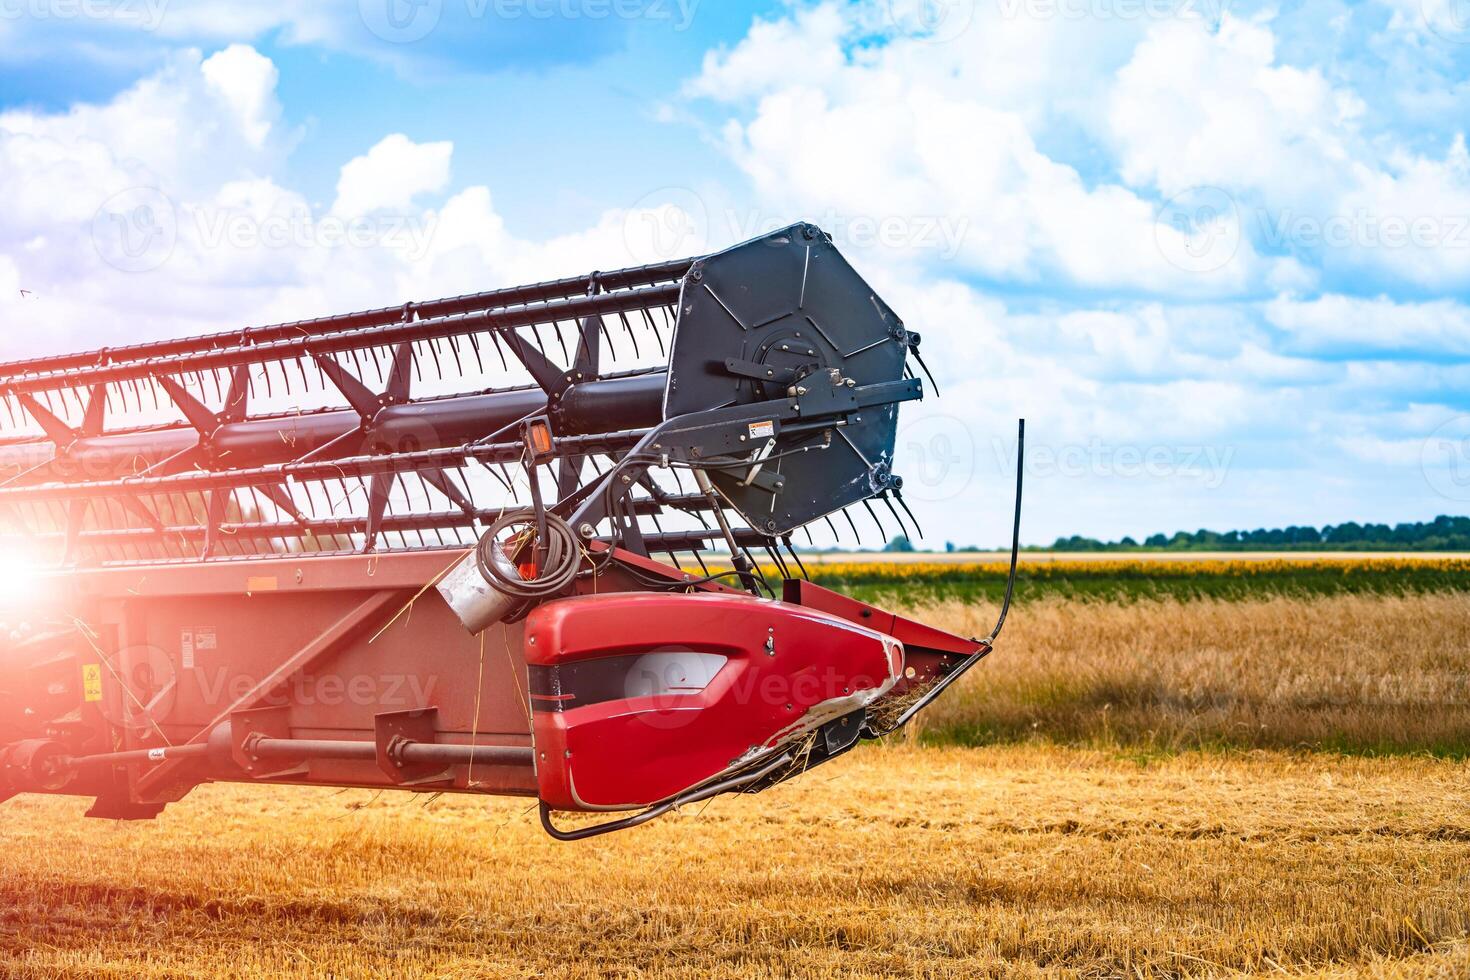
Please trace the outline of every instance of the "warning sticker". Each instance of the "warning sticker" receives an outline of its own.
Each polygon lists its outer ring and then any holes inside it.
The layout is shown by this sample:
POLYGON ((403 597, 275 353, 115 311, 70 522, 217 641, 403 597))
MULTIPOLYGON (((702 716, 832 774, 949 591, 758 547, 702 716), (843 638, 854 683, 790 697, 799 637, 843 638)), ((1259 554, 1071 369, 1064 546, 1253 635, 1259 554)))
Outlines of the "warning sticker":
POLYGON ((211 628, 181 631, 181 664, 184 669, 194 669, 196 665, 196 653, 203 651, 215 651, 218 647, 217 629, 211 628))
POLYGON ((84 702, 90 703, 102 701, 102 676, 100 664, 83 664, 82 669, 83 693, 84 702))
POLYGON ((148 757, 149 761, 158 762, 165 761, 166 757, 166 750, 163 748, 153 748, 148 751, 148 757))
POLYGON ((766 439, 774 437, 775 431, 774 420, 767 420, 765 421, 755 422, 749 423, 749 439, 766 439))

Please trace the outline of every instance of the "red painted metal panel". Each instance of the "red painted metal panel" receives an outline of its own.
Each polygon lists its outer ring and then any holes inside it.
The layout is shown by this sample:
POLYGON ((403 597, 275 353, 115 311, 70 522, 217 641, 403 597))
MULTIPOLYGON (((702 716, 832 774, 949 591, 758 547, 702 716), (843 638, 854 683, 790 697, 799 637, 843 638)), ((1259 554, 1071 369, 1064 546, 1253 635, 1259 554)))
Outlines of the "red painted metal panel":
POLYGON ((626 809, 650 804, 685 790, 867 704, 893 687, 903 672, 903 649, 896 640, 820 612, 743 595, 624 594, 556 601, 538 608, 527 621, 527 658, 532 667, 535 740, 541 798, 554 808, 569 810, 626 809), (708 682, 685 690, 658 673, 669 664, 684 672, 700 657, 725 659, 708 682))

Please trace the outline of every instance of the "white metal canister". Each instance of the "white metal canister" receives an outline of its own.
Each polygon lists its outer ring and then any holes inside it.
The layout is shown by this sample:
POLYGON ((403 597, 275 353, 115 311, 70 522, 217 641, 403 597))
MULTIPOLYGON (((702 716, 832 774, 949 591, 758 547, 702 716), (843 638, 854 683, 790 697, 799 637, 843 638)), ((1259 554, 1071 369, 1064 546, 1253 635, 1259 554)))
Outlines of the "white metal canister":
MULTIPOLYGON (((479 566, 478 549, 472 551, 439 582, 437 589, 447 603, 471 634, 479 634, 511 613, 522 600, 499 590, 486 579, 479 566)), ((500 571, 513 579, 521 578, 519 571, 498 546, 485 549, 500 571)))

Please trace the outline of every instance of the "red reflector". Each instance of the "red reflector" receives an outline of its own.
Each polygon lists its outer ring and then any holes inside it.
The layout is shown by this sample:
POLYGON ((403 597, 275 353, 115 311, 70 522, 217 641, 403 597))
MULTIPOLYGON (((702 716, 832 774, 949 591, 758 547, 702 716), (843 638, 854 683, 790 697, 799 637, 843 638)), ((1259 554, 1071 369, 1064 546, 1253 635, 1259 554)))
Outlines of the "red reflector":
POLYGON ((550 428, 545 422, 533 421, 527 425, 526 436, 527 442, 533 454, 539 457, 551 454, 553 449, 552 434, 550 428))

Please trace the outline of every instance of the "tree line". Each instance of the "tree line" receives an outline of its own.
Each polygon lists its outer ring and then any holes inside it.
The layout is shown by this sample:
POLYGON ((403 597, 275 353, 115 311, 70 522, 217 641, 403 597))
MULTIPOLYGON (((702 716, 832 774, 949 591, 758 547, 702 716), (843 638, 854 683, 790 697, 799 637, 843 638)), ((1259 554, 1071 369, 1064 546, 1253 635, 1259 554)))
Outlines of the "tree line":
POLYGON ((1389 524, 1348 522, 1320 527, 1306 526, 1221 532, 1205 529, 1150 535, 1141 544, 1128 535, 1114 542, 1076 535, 1058 538, 1049 551, 1122 551, 1137 550, 1206 551, 1255 550, 1470 551, 1470 517, 1441 515, 1432 521, 1389 524))

